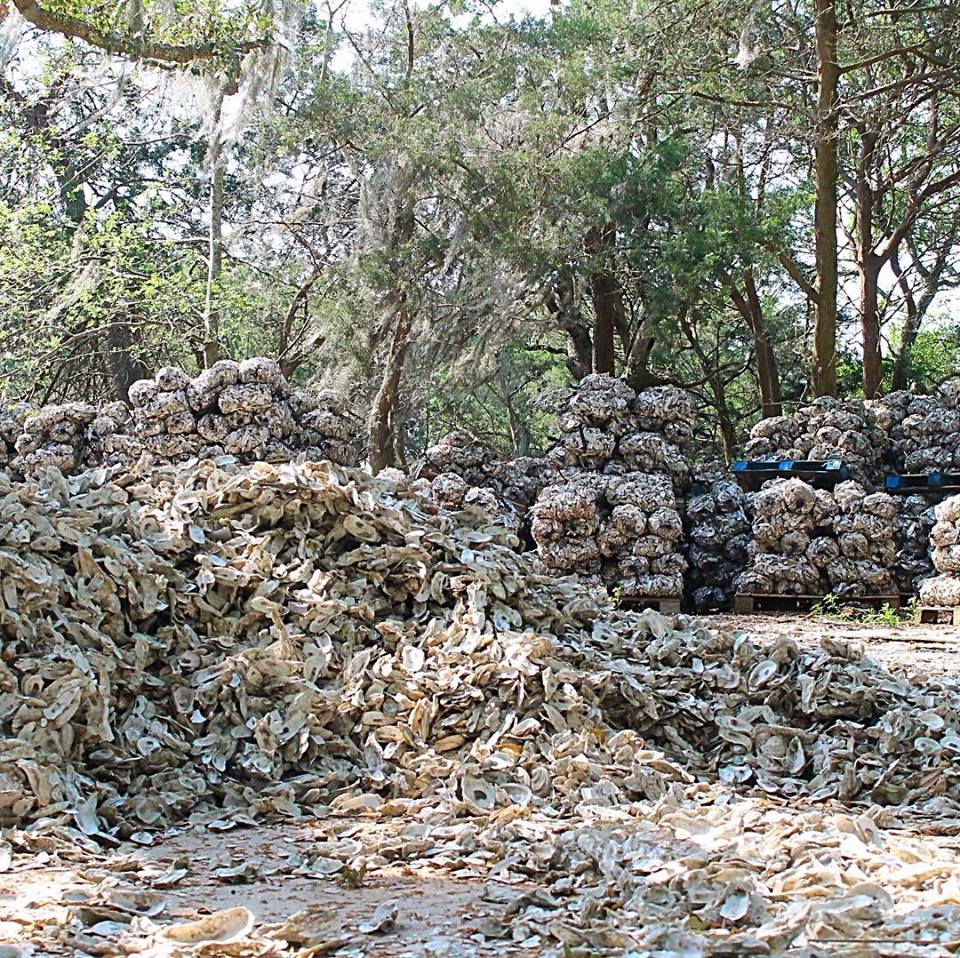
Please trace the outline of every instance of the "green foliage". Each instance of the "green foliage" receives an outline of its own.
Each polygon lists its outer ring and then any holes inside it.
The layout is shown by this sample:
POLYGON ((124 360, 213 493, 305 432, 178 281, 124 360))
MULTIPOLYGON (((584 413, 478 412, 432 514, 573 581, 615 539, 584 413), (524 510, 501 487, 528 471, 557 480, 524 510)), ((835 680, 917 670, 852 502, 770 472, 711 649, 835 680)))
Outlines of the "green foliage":
MULTIPOLYGON (((811 304, 797 275, 812 279, 814 24, 810 3, 759 7, 749 16, 729 0, 671 3, 572 0, 543 17, 515 18, 476 0, 424 7, 383 0, 371 6, 372 29, 358 31, 306 4, 204 4, 143 4, 144 30, 130 32, 134 6, 55 0, 45 6, 109 35, 65 44, 43 35, 4 68, 0 115, 0 355, 5 396, 98 398, 118 391, 117 361, 148 371, 168 362, 197 366, 207 298, 210 111, 191 102, 169 72, 120 70, 101 50, 156 63, 147 42, 206 48, 166 67, 200 73, 228 91, 223 148, 226 257, 209 292, 224 355, 279 354, 299 382, 318 377, 346 387, 361 407, 369 406, 394 361, 403 367, 390 412, 397 459, 410 458, 449 429, 463 427, 503 455, 542 451, 550 442, 557 396, 592 367, 603 305, 612 301, 614 370, 634 383, 676 382, 695 392, 701 412, 699 453, 731 456, 760 414, 758 353, 761 333, 772 343, 786 406, 809 397, 811 304), (250 90, 274 88, 263 56, 241 57, 282 29, 287 58, 277 100, 229 94, 242 61, 250 90), (752 325, 737 301, 750 286, 759 305, 752 325), (401 316, 410 318, 410 330, 395 338, 401 316)), ((870 124, 879 116, 884 147, 871 170, 878 191, 877 236, 914 208, 898 166, 948 177, 959 137, 946 133, 926 166, 931 101, 911 105, 916 48, 949 53, 949 19, 942 11, 892 18, 857 1, 843 10, 844 116, 840 205, 844 268, 852 264, 857 221, 852 183, 870 124)), ((923 314, 908 366, 910 383, 929 389, 958 368, 960 335, 939 296, 959 283, 960 196, 948 190, 918 216, 901 249, 906 284, 923 314)), ((839 381, 846 395, 861 390, 855 276, 844 282, 839 381)), ((906 294, 882 273, 888 381, 901 340, 906 294)), ((960 131, 951 78, 937 104, 940 131, 960 131)))
POLYGON ((910 621, 914 615, 913 607, 909 607, 905 610, 899 610, 886 603, 876 611, 857 604, 856 599, 845 599, 830 593, 812 607, 811 616, 817 618, 824 618, 829 620, 890 628, 900 628, 906 621, 910 621))

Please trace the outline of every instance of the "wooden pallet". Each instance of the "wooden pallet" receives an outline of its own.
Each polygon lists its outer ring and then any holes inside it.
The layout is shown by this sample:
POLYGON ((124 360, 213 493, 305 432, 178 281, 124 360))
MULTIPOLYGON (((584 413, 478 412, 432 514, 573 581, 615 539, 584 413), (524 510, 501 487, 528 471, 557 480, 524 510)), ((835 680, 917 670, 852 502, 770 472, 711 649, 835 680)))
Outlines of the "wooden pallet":
MULTIPOLYGON (((741 614, 760 612, 808 611, 825 602, 826 596, 740 593, 734 597, 734 612, 741 614)), ((900 595, 892 595, 845 597, 837 598, 837 604, 842 607, 865 607, 881 609, 887 606, 893 609, 899 609, 901 605, 900 595)))
POLYGON ((919 619, 920 623, 929 624, 945 624, 949 625, 960 626, 960 607, 947 607, 921 606, 919 610, 919 619))
POLYGON ((665 615, 678 615, 681 610, 681 602, 680 598, 644 597, 622 597, 619 602, 620 607, 631 609, 642 609, 651 608, 665 615))

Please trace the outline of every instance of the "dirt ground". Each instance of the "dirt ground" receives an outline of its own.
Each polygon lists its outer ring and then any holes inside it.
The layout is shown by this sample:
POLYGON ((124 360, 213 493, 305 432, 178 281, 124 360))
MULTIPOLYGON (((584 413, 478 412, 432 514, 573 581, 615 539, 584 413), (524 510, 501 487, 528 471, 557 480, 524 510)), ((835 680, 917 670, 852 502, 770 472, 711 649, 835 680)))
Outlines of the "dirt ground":
MULTIPOLYGON (((78 951, 56 944, 59 930, 86 901, 98 901, 104 887, 120 884, 162 893, 163 909, 155 917, 158 922, 183 921, 241 904, 253 913, 257 926, 279 922, 307 908, 328 943, 309 953, 368 956, 439 956, 534 955, 540 950, 484 936, 504 910, 503 895, 469 867, 420 861, 414 866, 378 868, 373 874, 314 876, 296 873, 305 853, 320 842, 379 837, 359 831, 390 831, 384 823, 355 824, 342 819, 215 832, 200 827, 168 833, 149 849, 125 846, 104 856, 56 851, 14 856, 11 866, 0 878, 0 958, 75 955, 78 951), (396 916, 383 930, 370 931, 368 925, 380 905, 396 916), (168 884, 162 876, 184 872, 168 884), (224 878, 224 867, 236 872, 224 878)), ((774 615, 718 615, 707 618, 710 626, 746 630, 761 642, 782 633, 806 647, 815 647, 824 636, 864 644, 869 654, 891 668, 920 673, 960 673, 960 627, 906 625, 894 628, 780 614, 774 615)), ((104 938, 104 950, 84 949, 91 954, 116 954, 104 938)), ((521 890, 514 886, 499 891, 515 895, 521 890)))
POLYGON ((864 647, 868 655, 891 669, 897 668, 923 674, 960 674, 960 628, 949 625, 923 625, 904 623, 896 627, 861 624, 849 621, 838 621, 807 615, 778 614, 772 615, 761 614, 745 615, 724 614, 704 617, 711 627, 745 630, 761 642, 776 635, 788 635, 803 647, 816 648, 823 637, 845 640, 864 647))

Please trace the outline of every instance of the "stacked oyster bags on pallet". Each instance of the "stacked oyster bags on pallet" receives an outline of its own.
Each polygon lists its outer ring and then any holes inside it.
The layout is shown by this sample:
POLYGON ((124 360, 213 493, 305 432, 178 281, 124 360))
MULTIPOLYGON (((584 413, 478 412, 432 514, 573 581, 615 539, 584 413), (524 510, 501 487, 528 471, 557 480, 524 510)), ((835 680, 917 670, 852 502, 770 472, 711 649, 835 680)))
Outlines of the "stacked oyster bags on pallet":
POLYGON ((955 607, 960 605, 960 495, 947 498, 935 506, 935 522, 929 537, 932 548, 932 562, 937 574, 921 582, 919 592, 921 602, 926 605, 955 607))
POLYGON ((502 499, 523 510, 533 504, 542 489, 557 479, 557 470, 546 457, 521 456, 510 460, 501 459, 464 432, 456 431, 443 437, 436 443, 428 447, 414 471, 417 476, 431 480, 443 474, 453 474, 461 477, 469 487, 486 488, 502 499))
POLYGON ((346 400, 333 390, 302 391, 290 389, 287 393, 287 400, 294 418, 295 426, 292 438, 292 446, 295 453, 311 460, 326 460, 342 465, 357 465, 362 457, 362 422, 346 400))
POLYGON ((179 461, 194 457, 214 457, 226 454, 249 460, 286 461, 302 453, 308 457, 326 459, 346 465, 358 462, 357 425, 341 402, 329 393, 314 395, 292 390, 274 361, 258 357, 238 363, 224 359, 191 379, 185 372, 174 367, 163 367, 153 379, 137 382, 129 389, 136 434, 146 450, 162 460, 179 461))
POLYGON ((751 566, 737 578, 737 590, 742 593, 807 595, 878 596, 892 594, 894 587, 895 542, 897 503, 887 493, 868 493, 854 481, 841 482, 832 491, 813 488, 798 478, 770 480, 755 496, 751 566))
POLYGON ((98 409, 97 414, 87 429, 87 457, 91 465, 103 465, 110 466, 134 460, 142 451, 142 443, 132 434, 133 423, 129 407, 121 401, 116 401, 105 404, 98 409))
POLYGON ((454 474, 460 476, 468 486, 491 486, 491 468, 493 456, 490 451, 475 441, 466 432, 454 431, 444 436, 437 442, 426 449, 422 460, 415 470, 418 475, 431 480, 441 474, 454 474))
POLYGON ((521 524, 520 513, 511 503, 500 496, 491 487, 470 485, 462 476, 454 472, 445 472, 438 475, 431 480, 419 479, 412 484, 413 489, 429 496, 446 509, 453 510, 474 509, 478 511, 494 524, 519 535, 521 524))
POLYGON ((751 539, 751 495, 743 491, 720 463, 698 468, 694 481, 694 491, 686 501, 686 530, 689 571, 687 589, 693 606, 700 611, 727 605, 733 596, 735 580, 748 564, 751 539))
POLYGON ((841 460, 849 466, 852 478, 869 488, 881 485, 890 439, 879 423, 877 414, 869 404, 857 399, 840 400, 830 397, 824 397, 790 415, 764 419, 754 426, 743 453, 749 459, 841 460))
POLYGON ((53 466, 64 472, 71 472, 82 466, 86 449, 86 430, 96 417, 96 407, 83 403, 72 402, 63 404, 46 406, 24 420, 22 430, 15 440, 16 457, 11 462, 12 469, 18 474, 29 475, 44 467, 53 466))
POLYGON ((680 597, 686 562, 681 552, 682 523, 669 476, 640 473, 617 475, 582 473, 544 489, 531 511, 533 519, 531 529, 541 561, 551 571, 599 576, 607 588, 626 597, 680 597))
POLYGON ((461 431, 454 431, 427 448, 422 459, 414 469, 420 489, 448 508, 477 507, 497 523, 523 536, 527 527, 527 511, 543 488, 556 478, 556 471, 546 459, 526 456, 511 460, 499 460, 486 448, 461 431))

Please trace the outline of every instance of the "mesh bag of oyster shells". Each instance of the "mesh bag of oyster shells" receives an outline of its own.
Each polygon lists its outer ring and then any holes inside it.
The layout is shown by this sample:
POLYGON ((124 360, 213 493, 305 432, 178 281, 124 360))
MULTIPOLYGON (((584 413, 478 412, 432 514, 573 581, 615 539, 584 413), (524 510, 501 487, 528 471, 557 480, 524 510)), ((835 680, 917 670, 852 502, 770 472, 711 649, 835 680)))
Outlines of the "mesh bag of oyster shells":
POLYGON ((283 377, 278 364, 261 356, 238 362, 223 359, 193 378, 177 367, 164 367, 151 379, 134 383, 129 392, 136 434, 144 449, 161 460, 180 461, 195 457, 235 456, 247 460, 284 461, 299 455, 351 465, 359 462, 359 422, 339 396, 326 391, 315 393, 294 391, 283 377))
POLYGON ((960 468, 960 380, 952 380, 942 384, 933 396, 914 395, 904 391, 894 392, 876 402, 878 417, 886 424, 895 452, 890 461, 895 469, 908 473, 925 473, 937 470, 947 471, 960 468))
POLYGON ((694 480, 694 487, 686 502, 685 517, 686 556, 688 561, 687 590, 693 607, 700 611, 727 606, 734 595, 736 578, 749 565, 752 522, 752 496, 741 489, 726 468, 717 463, 698 467, 694 480))
POLYGON ((933 507, 935 522, 929 532, 930 555, 936 574, 922 581, 919 589, 920 599, 925 605, 952 607, 960 605, 960 495, 947 498, 933 507))
POLYGON ((768 481, 755 496, 750 567, 737 578, 738 592, 765 594, 863 596, 891 594, 894 584, 892 571, 896 560, 896 501, 886 493, 869 493, 855 481, 840 482, 833 490, 815 489, 798 478, 768 481))
POLYGON ((566 481, 546 487, 531 510, 531 532, 540 558, 546 568, 559 572, 598 576, 610 591, 628 597, 680 597, 686 561, 681 552, 682 523, 669 476, 640 473, 610 475, 599 473, 577 473, 566 481))
POLYGON ((815 460, 840 459, 849 466, 852 478, 871 490, 880 486, 890 447, 889 437, 879 422, 873 405, 857 399, 840 400, 832 397, 821 397, 793 414, 765 419, 755 425, 744 448, 744 456, 749 459, 782 460, 786 459, 815 460))
POLYGON ((561 437, 548 456, 557 468, 567 471, 571 468, 608 473, 627 472, 665 473, 672 477, 676 494, 683 494, 689 482, 690 470, 686 456, 693 437, 696 420, 696 406, 694 398, 684 390, 673 387, 654 387, 637 393, 624 381, 605 374, 592 374, 583 378, 561 412, 559 420, 561 437))

